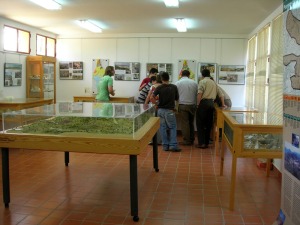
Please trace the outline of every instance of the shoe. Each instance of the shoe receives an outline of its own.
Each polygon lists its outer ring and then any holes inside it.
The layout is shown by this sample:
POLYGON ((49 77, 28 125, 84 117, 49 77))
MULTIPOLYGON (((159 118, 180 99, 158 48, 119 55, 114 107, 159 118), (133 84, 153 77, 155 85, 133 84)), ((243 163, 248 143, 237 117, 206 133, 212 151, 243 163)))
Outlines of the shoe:
POLYGON ((163 149, 163 151, 170 151, 170 149, 163 149))
POLYGON ((203 144, 199 145, 199 144, 194 146, 197 148, 205 149, 208 148, 208 145, 203 144))
POLYGON ((175 152, 181 152, 181 149, 179 148, 173 148, 175 149, 170 149, 170 151, 175 152))
POLYGON ((149 142, 148 145, 153 145, 153 142, 149 142))

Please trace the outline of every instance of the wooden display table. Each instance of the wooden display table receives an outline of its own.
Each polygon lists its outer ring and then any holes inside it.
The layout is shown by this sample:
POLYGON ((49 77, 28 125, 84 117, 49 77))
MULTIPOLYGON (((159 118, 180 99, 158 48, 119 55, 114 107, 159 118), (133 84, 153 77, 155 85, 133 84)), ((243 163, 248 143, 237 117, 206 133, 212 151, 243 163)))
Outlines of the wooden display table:
POLYGON ((230 201, 229 206, 230 210, 234 210, 234 201, 236 177, 237 158, 268 158, 267 175, 269 175, 270 163, 270 159, 277 158, 282 158, 282 135, 283 129, 282 120, 282 116, 271 114, 255 112, 245 112, 241 113, 235 112, 223 112, 224 117, 224 121, 221 152, 221 156, 220 175, 223 175, 224 153, 225 146, 226 144, 232 154, 231 182, 230 195, 230 201))
MULTIPOLYGON (((134 97, 110 97, 110 101, 108 102, 125 103, 134 103, 134 97)), ((95 101, 95 96, 73 96, 73 101, 76 102, 95 102, 96 100, 95 101)))
MULTIPOLYGON (((141 127, 131 135, 127 134, 121 134, 119 135, 114 133, 108 134, 92 133, 84 131, 80 132, 70 132, 55 134, 44 133, 40 134, 34 133, 15 133, 9 130, 7 130, 0 134, 0 146, 2 153, 2 170, 3 192, 3 199, 5 207, 9 207, 10 199, 9 170, 9 152, 19 148, 26 149, 37 150, 58 151, 65 152, 65 163, 67 167, 69 163, 69 149, 71 152, 86 153, 109 154, 116 154, 129 155, 130 169, 130 185, 131 213, 134 221, 138 221, 138 202, 137 161, 137 157, 148 145, 149 141, 153 138, 153 162, 155 171, 158 171, 158 163, 157 142, 156 133, 159 128, 159 118, 153 116, 141 124, 141 127)), ((83 103, 86 109, 89 105, 94 103, 83 103)), ((111 117, 111 122, 116 122, 117 118, 111 117)), ((71 118, 77 117, 86 118, 83 116, 77 116, 75 115, 71 118)), ((56 104, 48 106, 55 108, 56 104)), ((21 114, 23 118, 27 114, 21 114)), ((33 122, 32 127, 37 122, 33 122)), ((28 126, 26 123, 24 129, 28 126)), ((49 120, 51 123, 51 116, 49 120)), ((6 118, 4 117, 4 123, 6 118)), ((45 113, 46 115, 50 113, 45 113)))
POLYGON ((224 119, 223 112, 256 112, 257 110, 252 108, 246 107, 231 107, 226 108, 218 107, 216 104, 215 106, 215 115, 216 117, 214 121, 214 129, 215 135, 214 133, 215 151, 215 155, 218 153, 219 149, 219 144, 220 138, 219 140, 220 133, 220 129, 224 130, 223 129, 224 119))

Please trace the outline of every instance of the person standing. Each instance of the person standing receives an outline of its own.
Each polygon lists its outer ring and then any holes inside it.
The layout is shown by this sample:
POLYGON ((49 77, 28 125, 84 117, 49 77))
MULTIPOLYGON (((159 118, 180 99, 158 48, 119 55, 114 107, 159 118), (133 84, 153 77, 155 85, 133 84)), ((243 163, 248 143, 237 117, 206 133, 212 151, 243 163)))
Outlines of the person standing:
POLYGON ((162 138, 162 146, 164 151, 180 152, 181 150, 178 145, 177 138, 177 127, 175 113, 175 101, 178 101, 179 97, 177 86, 169 83, 169 73, 165 72, 161 74, 162 84, 155 89, 153 93, 154 98, 158 99, 157 108, 157 114, 160 119, 160 131, 162 138))
POLYGON ((197 82, 189 78, 191 73, 187 70, 183 70, 181 74, 181 78, 174 84, 177 86, 179 94, 179 100, 178 111, 181 117, 181 128, 183 139, 183 145, 192 145, 194 142, 195 137, 194 136, 194 122, 197 100, 197 95, 198 87, 197 82))
POLYGON ((99 101, 104 101, 106 102, 110 100, 110 95, 113 96, 115 95, 115 90, 113 90, 113 81, 112 76, 114 76, 115 72, 114 67, 112 66, 107 66, 105 70, 105 73, 103 77, 98 83, 97 88, 98 92, 96 96, 96 100, 99 101))
POLYGON ((139 90, 140 91, 150 82, 150 78, 157 75, 158 71, 156 68, 151 68, 149 71, 149 76, 143 79, 140 85, 139 90))
MULTIPOLYGON (((210 71, 207 69, 202 69, 202 75, 203 79, 199 81, 198 88, 197 103, 196 120, 198 143, 196 146, 198 148, 204 148, 202 149, 208 148, 210 137, 211 130, 213 123, 214 101, 219 91, 218 87, 214 81, 210 79, 210 71)), ((220 92, 220 97, 222 94, 220 92)))
POLYGON ((136 101, 136 103, 141 104, 145 104, 145 102, 147 98, 149 92, 151 88, 156 82, 156 76, 151 76, 149 83, 143 87, 136 101))
POLYGON ((215 103, 217 103, 219 107, 227 107, 231 108, 232 106, 232 102, 230 97, 225 91, 225 90, 218 85, 218 87, 223 94, 223 100, 224 104, 222 103, 222 99, 221 97, 217 97, 215 101, 215 103))

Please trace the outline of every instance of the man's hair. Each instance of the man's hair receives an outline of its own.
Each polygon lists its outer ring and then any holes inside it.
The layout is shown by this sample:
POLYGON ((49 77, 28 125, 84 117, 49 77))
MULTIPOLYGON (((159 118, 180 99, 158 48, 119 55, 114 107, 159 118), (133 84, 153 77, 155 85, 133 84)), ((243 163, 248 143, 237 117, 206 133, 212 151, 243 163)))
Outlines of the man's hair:
POLYGON ((158 72, 160 73, 156 75, 156 82, 161 84, 162 82, 161 74, 164 72, 158 72))
POLYGON ((187 70, 183 70, 181 74, 183 76, 189 77, 190 76, 190 72, 187 70))
POLYGON ((169 81, 169 74, 167 72, 163 72, 161 75, 162 82, 163 81, 169 81))
POLYGON ((149 70, 149 74, 153 74, 158 73, 158 70, 156 68, 152 68, 149 70))
POLYGON ((114 67, 112 66, 107 66, 105 70, 105 75, 113 76, 111 75, 113 75, 114 67))
POLYGON ((207 69, 203 69, 201 72, 203 77, 210 77, 210 71, 207 69))
POLYGON ((150 82, 156 81, 156 79, 157 81, 156 76, 152 76, 150 79, 150 82))

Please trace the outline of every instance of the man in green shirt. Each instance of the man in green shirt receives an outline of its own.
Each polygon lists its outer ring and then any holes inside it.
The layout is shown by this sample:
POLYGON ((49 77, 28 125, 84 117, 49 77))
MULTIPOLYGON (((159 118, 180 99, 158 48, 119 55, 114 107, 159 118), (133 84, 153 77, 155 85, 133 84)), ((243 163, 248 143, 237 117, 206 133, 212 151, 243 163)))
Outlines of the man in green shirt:
POLYGON ((115 95, 115 91, 113 89, 113 81, 112 77, 115 73, 114 67, 112 66, 107 66, 105 72, 105 74, 102 79, 101 78, 97 86, 98 93, 96 96, 96 100, 99 101, 106 101, 106 102, 110 100, 110 95, 113 96, 115 95))

